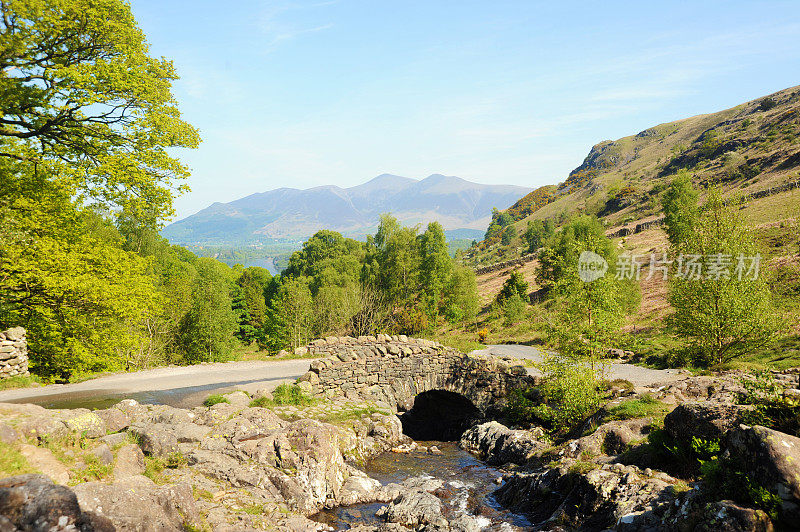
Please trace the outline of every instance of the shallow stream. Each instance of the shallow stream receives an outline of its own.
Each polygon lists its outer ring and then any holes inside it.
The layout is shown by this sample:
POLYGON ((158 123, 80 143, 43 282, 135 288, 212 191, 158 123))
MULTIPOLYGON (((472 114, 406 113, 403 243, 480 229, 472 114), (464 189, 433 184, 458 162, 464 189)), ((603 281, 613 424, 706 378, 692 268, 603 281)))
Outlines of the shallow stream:
MULTIPOLYGON (((455 442, 417 442, 423 446, 436 445, 442 451, 441 455, 428 454, 415 451, 407 454, 387 452, 378 455, 369 461, 362 470, 383 484, 399 483, 409 478, 424 476, 437 478, 445 481, 445 488, 436 492, 445 506, 445 516, 448 520, 464 514, 479 517, 483 530, 502 531, 529 529, 531 525, 524 516, 505 510, 492 498, 492 493, 498 486, 496 480, 504 474, 499 470, 487 465, 457 446, 455 442)), ((340 530, 345 530, 358 525, 383 523, 375 514, 377 510, 389 503, 370 503, 324 510, 311 518, 340 530)))

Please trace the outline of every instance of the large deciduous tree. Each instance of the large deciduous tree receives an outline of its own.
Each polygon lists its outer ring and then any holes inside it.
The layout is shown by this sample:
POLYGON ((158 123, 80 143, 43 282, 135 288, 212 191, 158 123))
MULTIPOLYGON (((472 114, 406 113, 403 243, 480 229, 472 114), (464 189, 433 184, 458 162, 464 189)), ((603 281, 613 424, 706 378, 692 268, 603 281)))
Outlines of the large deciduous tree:
POLYGON ((182 120, 170 88, 176 77, 172 62, 149 56, 148 45, 126 2, 119 0, 1 0, 0 5, 0 255, 0 326, 21 325, 28 327, 33 365, 39 372, 63 374, 119 367, 133 348, 131 331, 151 318, 159 296, 145 260, 125 248, 110 221, 122 213, 151 228, 172 212, 172 196, 182 189, 189 170, 172 155, 173 148, 198 146, 198 131, 182 120))
MULTIPOLYGON (((188 175, 188 169, 167 151, 174 147, 195 147, 200 140, 195 129, 182 120, 171 90, 171 84, 177 77, 172 63, 166 59, 150 57, 144 34, 138 27, 127 3, 120 0, 3 0, 0 5, 0 157, 30 166, 36 174, 92 201, 136 212, 139 216, 160 217, 171 213, 173 192, 188 175)), ((14 180, 14 172, 3 181, 14 180)))

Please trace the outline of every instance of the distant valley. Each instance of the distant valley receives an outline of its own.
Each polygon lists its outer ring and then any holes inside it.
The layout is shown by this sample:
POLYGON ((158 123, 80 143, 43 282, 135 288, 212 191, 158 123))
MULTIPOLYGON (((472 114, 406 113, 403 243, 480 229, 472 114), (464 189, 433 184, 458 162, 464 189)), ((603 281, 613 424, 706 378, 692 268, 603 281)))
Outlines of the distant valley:
POLYGON ((390 213, 406 225, 424 224, 438 220, 447 231, 449 239, 480 239, 491 220, 492 208, 505 209, 533 189, 519 186, 478 184, 457 177, 435 174, 421 180, 387 174, 383 174, 361 185, 348 188, 321 186, 305 190, 282 188, 255 194, 227 203, 215 203, 193 215, 168 225, 161 233, 173 243, 194 246, 237 246, 280 242, 303 241, 321 229, 333 230, 357 238, 373 233, 382 213, 390 213))

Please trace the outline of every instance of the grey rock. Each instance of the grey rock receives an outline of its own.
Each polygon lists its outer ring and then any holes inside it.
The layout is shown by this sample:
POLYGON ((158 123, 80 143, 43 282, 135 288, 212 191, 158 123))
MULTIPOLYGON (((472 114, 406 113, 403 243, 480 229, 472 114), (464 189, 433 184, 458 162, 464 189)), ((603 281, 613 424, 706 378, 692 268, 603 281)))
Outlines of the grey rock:
POLYGON ((114 478, 118 480, 143 474, 145 470, 144 454, 139 446, 134 444, 128 444, 122 446, 117 452, 116 460, 113 471, 114 478))
POLYGON ((404 492, 387 506, 381 508, 376 514, 391 523, 396 523, 410 528, 437 527, 445 528, 449 525, 443 514, 443 507, 441 501, 434 495, 426 491, 418 490, 404 492))
POLYGON ((106 429, 110 432, 118 432, 128 427, 130 423, 130 416, 122 410, 117 408, 109 408, 111 409, 99 410, 93 412, 105 423, 106 429))
POLYGON ((178 441, 174 431, 172 429, 171 425, 165 423, 138 425, 131 425, 127 430, 139 440, 141 447, 145 454, 151 455, 157 457, 165 457, 173 453, 178 451, 178 441))
POLYGON ((114 460, 114 456, 108 444, 102 443, 90 452, 91 454, 96 457, 100 464, 107 465, 111 464, 114 460))
POLYGON ((77 485, 74 489, 81 507, 99 514, 104 514, 120 530, 164 532, 185 530, 186 525, 201 527, 202 522, 193 497, 191 487, 187 484, 182 484, 167 486, 157 486, 150 479, 140 476, 133 476, 109 484, 97 482, 91 482, 77 485))
POLYGON ((509 463, 524 464, 538 452, 547 446, 539 440, 543 433, 537 431, 511 430, 496 421, 492 421, 471 427, 461 437, 460 446, 464 449, 477 454, 491 464, 498 464, 509 463))
POLYGON ((730 459, 746 473, 747 477, 780 497, 782 502, 780 512, 782 520, 788 523, 800 523, 800 438, 760 426, 747 427, 743 425, 730 431, 725 440, 725 447, 730 454, 730 459))
POLYGON ((115 529, 112 523, 106 518, 83 511, 74 492, 65 486, 58 486, 42 475, 23 475, 0 479, 0 530, 7 531, 15 530, 36 532, 43 531, 77 530, 83 532, 113 532, 115 529))
POLYGON ((664 428, 672 437, 681 442, 690 443, 693 437, 708 439, 719 439, 728 430, 736 426, 739 422, 740 417, 747 407, 739 405, 706 402, 702 403, 685 403, 678 406, 667 415, 664 421, 664 428))
POLYGON ((9 425, 4 423, 0 423, 0 441, 7 444, 11 444, 19 440, 21 436, 18 431, 9 425))

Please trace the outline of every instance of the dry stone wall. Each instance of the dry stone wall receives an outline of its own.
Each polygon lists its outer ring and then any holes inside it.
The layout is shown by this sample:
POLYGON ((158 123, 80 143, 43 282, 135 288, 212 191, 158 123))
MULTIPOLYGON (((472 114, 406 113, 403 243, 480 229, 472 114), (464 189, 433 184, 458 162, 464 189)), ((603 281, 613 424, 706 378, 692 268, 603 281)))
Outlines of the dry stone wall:
POLYGON ((326 397, 345 396, 352 399, 374 401, 399 410, 409 410, 412 406, 416 395, 427 391, 440 390, 462 394, 486 415, 504 407, 507 394, 511 389, 533 383, 533 378, 528 376, 526 368, 496 357, 466 355, 454 349, 430 340, 380 334, 376 336, 348 337, 332 337, 316 340, 297 350, 298 354, 314 353, 326 357, 312 361, 309 371, 299 379, 301 385, 315 396, 326 397))
POLYGON ((10 378, 16 376, 29 376, 28 363, 26 333, 25 329, 21 327, 16 327, 0 332, 0 380, 10 378))
POLYGON ((522 257, 484 266, 476 267, 475 270, 476 275, 483 275, 508 268, 521 266, 536 259, 537 255, 536 253, 531 253, 522 256, 522 257))

